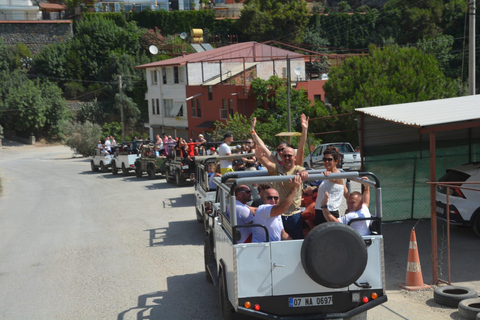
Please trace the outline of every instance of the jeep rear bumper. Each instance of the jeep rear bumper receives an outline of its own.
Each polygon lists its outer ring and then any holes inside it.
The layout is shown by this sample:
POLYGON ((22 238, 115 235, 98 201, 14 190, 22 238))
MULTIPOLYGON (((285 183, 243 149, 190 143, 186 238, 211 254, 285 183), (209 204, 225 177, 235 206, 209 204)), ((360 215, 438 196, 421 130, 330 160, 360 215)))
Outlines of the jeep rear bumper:
POLYGON ((305 320, 328 319, 338 319, 349 318, 362 313, 379 305, 387 301, 388 299, 386 295, 383 295, 374 300, 356 307, 355 308, 345 312, 334 313, 330 312, 315 313, 303 314, 293 314, 286 316, 280 316, 250 309, 243 307, 238 306, 238 313, 245 314, 256 318, 263 319, 290 320, 305 320))

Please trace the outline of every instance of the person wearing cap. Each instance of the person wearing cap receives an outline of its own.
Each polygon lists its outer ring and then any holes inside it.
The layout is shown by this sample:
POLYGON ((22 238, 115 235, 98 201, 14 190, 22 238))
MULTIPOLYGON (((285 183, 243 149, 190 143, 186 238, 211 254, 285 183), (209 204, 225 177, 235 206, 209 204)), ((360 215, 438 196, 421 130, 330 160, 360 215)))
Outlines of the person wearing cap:
POLYGON ((245 165, 242 159, 236 159, 232 162, 234 170, 235 171, 245 171, 245 165))
MULTIPOLYGON (((219 156, 228 156, 232 154, 231 150, 229 146, 233 141, 233 135, 230 133, 226 133, 224 136, 223 143, 219 146, 218 151, 219 156)), ((234 171, 232 167, 232 160, 220 160, 220 167, 221 173, 222 175, 228 172, 232 172, 234 171)))

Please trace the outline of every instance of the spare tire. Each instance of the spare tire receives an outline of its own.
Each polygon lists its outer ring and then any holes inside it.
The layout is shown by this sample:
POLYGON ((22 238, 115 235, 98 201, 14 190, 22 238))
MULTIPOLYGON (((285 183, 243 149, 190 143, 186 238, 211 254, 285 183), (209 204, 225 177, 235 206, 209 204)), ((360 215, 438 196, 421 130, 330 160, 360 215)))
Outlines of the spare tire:
POLYGON ((338 222, 328 222, 319 225, 310 231, 305 238, 301 250, 301 259, 304 270, 311 279, 321 285, 330 288, 340 288, 345 287, 355 282, 363 273, 366 267, 368 258, 367 247, 361 235, 351 227, 338 222))
POLYGON ((477 298, 478 296, 477 292, 471 288, 460 286, 454 286, 450 285, 450 286, 437 287, 434 291, 434 301, 438 304, 454 308, 457 308, 460 301, 467 299, 477 298))

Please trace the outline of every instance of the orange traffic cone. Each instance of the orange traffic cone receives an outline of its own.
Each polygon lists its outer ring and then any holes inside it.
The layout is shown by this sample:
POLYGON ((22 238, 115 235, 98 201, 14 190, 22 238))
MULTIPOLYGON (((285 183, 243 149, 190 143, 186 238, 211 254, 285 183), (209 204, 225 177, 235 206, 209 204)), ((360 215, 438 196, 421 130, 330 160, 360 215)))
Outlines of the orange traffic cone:
POLYGON ((400 284, 401 287, 408 290, 417 290, 430 288, 429 285, 424 284, 422 275, 417 244, 416 236, 415 232, 415 228, 412 228, 410 239, 407 269, 406 282, 405 284, 400 284))

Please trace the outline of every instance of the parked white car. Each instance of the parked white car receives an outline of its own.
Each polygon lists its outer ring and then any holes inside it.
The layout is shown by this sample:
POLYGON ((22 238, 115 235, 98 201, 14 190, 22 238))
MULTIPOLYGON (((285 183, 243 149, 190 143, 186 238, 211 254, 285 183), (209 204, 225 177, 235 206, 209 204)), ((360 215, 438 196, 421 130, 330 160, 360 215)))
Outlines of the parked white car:
MULTIPOLYGON (((480 237, 480 184, 465 184, 465 182, 480 182, 480 163, 471 163, 456 167, 447 169, 446 174, 437 181, 446 183, 457 182, 455 185, 459 187, 465 187, 479 190, 477 191, 453 187, 449 187, 449 216, 450 224, 462 226, 472 226, 476 234, 480 237)), ((447 204, 447 188, 444 186, 437 186, 436 193, 436 203, 437 219, 447 220, 446 210, 447 204)))
POLYGON ((356 171, 360 170, 361 166, 361 158, 360 153, 355 151, 351 144, 347 142, 339 142, 337 143, 332 143, 322 144, 316 147, 314 151, 307 156, 304 161, 304 167, 314 169, 314 170, 325 169, 323 162, 323 152, 329 147, 333 147, 337 148, 340 153, 341 157, 338 167, 342 168, 347 171, 356 171))

